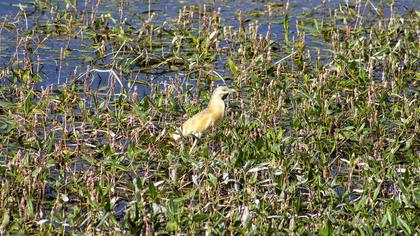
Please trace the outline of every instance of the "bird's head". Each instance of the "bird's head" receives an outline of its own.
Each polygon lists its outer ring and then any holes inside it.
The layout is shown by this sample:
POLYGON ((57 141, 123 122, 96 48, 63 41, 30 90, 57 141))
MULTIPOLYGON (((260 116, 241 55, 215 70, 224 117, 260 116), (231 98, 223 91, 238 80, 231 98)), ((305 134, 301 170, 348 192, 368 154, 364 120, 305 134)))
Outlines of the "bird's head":
POLYGON ((226 95, 230 93, 236 92, 236 90, 228 88, 227 86, 220 86, 216 88, 213 93, 212 96, 213 97, 223 98, 226 95))

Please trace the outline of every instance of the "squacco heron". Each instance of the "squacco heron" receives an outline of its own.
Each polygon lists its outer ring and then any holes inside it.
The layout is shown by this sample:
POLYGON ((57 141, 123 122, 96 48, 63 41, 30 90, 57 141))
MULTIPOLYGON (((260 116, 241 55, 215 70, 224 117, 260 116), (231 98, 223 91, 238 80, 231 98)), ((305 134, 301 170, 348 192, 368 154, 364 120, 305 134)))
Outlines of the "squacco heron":
POLYGON ((173 140, 178 140, 181 136, 194 135, 199 137, 202 133, 204 131, 210 127, 214 127, 217 123, 223 119, 225 111, 225 104, 223 100, 224 96, 230 93, 236 92, 236 90, 227 88, 226 86, 218 86, 214 91, 211 97, 207 108, 196 114, 183 123, 180 129, 180 134, 182 135, 176 134, 171 135, 175 139, 173 140))

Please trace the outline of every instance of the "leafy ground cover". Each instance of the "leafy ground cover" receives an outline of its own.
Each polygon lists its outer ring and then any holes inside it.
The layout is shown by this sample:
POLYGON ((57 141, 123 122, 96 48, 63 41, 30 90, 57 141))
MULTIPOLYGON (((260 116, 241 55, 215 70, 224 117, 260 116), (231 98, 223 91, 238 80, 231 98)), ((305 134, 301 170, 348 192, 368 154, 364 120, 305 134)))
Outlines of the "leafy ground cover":
POLYGON ((396 13, 393 4, 367 1, 337 4, 334 8, 324 5, 307 14, 291 17, 288 4, 268 4, 266 8, 248 12, 236 12, 237 25, 228 25, 216 7, 184 7, 174 19, 163 22, 154 20, 162 13, 149 11, 140 18, 140 27, 124 17, 125 5, 111 1, 88 3, 45 1, 36 1, 21 7, 19 14, 1 18, 0 32, 12 32, 13 40, 3 37, 2 52, 10 52, 8 62, 1 65, 0 76, 0 201, 1 233, 80 234, 261 234, 418 234, 420 230, 419 90, 419 10, 396 13), (183 120, 204 108, 214 87, 219 84, 226 84, 241 91, 227 100, 227 115, 220 125, 199 139, 196 150, 188 153, 193 140, 187 138, 175 143, 169 136, 183 120), (50 63, 56 65, 59 84, 45 83, 43 69, 50 63), (102 11, 100 6, 114 4, 119 13, 102 11), (86 66, 75 66, 70 70, 62 69, 81 59, 86 66), (42 60, 44 52, 55 56, 51 61, 42 60), (251 14, 261 20, 248 20, 251 14))

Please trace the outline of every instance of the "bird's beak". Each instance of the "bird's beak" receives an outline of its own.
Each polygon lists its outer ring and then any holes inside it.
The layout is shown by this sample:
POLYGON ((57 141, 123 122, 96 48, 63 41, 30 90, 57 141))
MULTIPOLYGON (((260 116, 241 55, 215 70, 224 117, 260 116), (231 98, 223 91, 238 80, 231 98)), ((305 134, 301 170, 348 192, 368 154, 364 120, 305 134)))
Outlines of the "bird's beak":
POLYGON ((239 91, 234 89, 229 89, 228 93, 234 93, 239 91))

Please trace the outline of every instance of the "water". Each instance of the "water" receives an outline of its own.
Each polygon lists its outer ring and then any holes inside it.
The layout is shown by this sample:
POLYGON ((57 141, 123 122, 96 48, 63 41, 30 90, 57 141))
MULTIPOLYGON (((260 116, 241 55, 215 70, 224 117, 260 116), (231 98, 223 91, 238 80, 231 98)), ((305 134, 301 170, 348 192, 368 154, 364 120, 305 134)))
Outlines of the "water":
MULTIPOLYGON (((98 10, 99 16, 111 12, 115 20, 125 19, 135 28, 141 28, 145 19, 152 13, 157 14, 154 23, 172 22, 176 21, 180 9, 187 5, 199 8, 206 4, 208 10, 221 9, 222 24, 237 28, 239 23, 236 15, 241 11, 246 24, 254 23, 258 19, 260 26, 259 30, 261 34, 266 34, 268 24, 271 24, 272 39, 281 45, 284 37, 283 17, 286 1, 271 1, 273 15, 269 17, 267 13, 268 2, 262 1, 253 1, 237 0, 217 2, 197 0, 198 1, 167 0, 165 1, 154 1, 149 6, 148 1, 120 3, 112 1, 102 1, 98 10)), ((98 69, 109 69, 107 64, 112 56, 98 60, 90 38, 84 37, 73 38, 68 42, 64 33, 59 36, 37 34, 28 42, 31 47, 31 56, 33 69, 43 79, 37 86, 46 86, 52 84, 60 84, 76 79, 86 71, 88 66, 98 69), (65 59, 63 60, 63 51, 68 44, 70 50, 66 51, 65 59)), ((49 7, 46 11, 35 10, 32 1, 0 0, 0 23, 7 22, 9 27, 15 28, 0 27, 0 71, 9 65, 18 62, 24 58, 23 46, 16 48, 16 45, 22 45, 21 38, 18 39, 16 29, 25 31, 36 25, 45 26, 51 23, 51 15, 56 13, 66 8, 66 4, 61 1, 53 1, 55 12, 51 12, 49 7), (25 9, 25 16, 16 17, 20 8, 25 9)), ((346 5, 345 1, 306 1, 297 0, 289 2, 290 30, 292 35, 296 32, 295 20, 303 21, 314 18, 321 19, 330 15, 329 8, 335 8, 340 4, 346 5)), ((164 81, 175 76, 183 76, 182 73, 168 73, 163 72, 157 73, 137 73, 127 75, 134 81, 152 81, 158 77, 160 81, 164 81)), ((398 1, 393 8, 398 12, 403 12, 409 9, 418 9, 417 1, 398 1)), ((94 87, 102 87, 101 81, 106 81, 111 75, 101 72, 101 76, 95 73, 93 80, 94 87)), ((78 1, 77 10, 89 12, 95 9, 95 5, 87 4, 83 1, 78 1)), ((307 47, 322 48, 322 43, 308 36, 307 47)), ((223 62, 216 63, 216 69, 222 76, 224 75, 223 62)), ((148 88, 143 87, 139 93, 147 93, 148 88)), ((388 3, 374 2, 375 6, 385 5, 388 3)), ((131 61, 136 58, 127 55, 126 60, 131 61)), ((141 69, 141 66, 133 67, 133 71, 141 69)), ((384 14, 389 15, 390 11, 385 9, 384 14)), ((124 86, 127 86, 127 80, 122 80, 124 86)), ((19 32, 20 36, 26 32, 19 32)), ((36 30, 42 30, 41 26, 36 30)))

